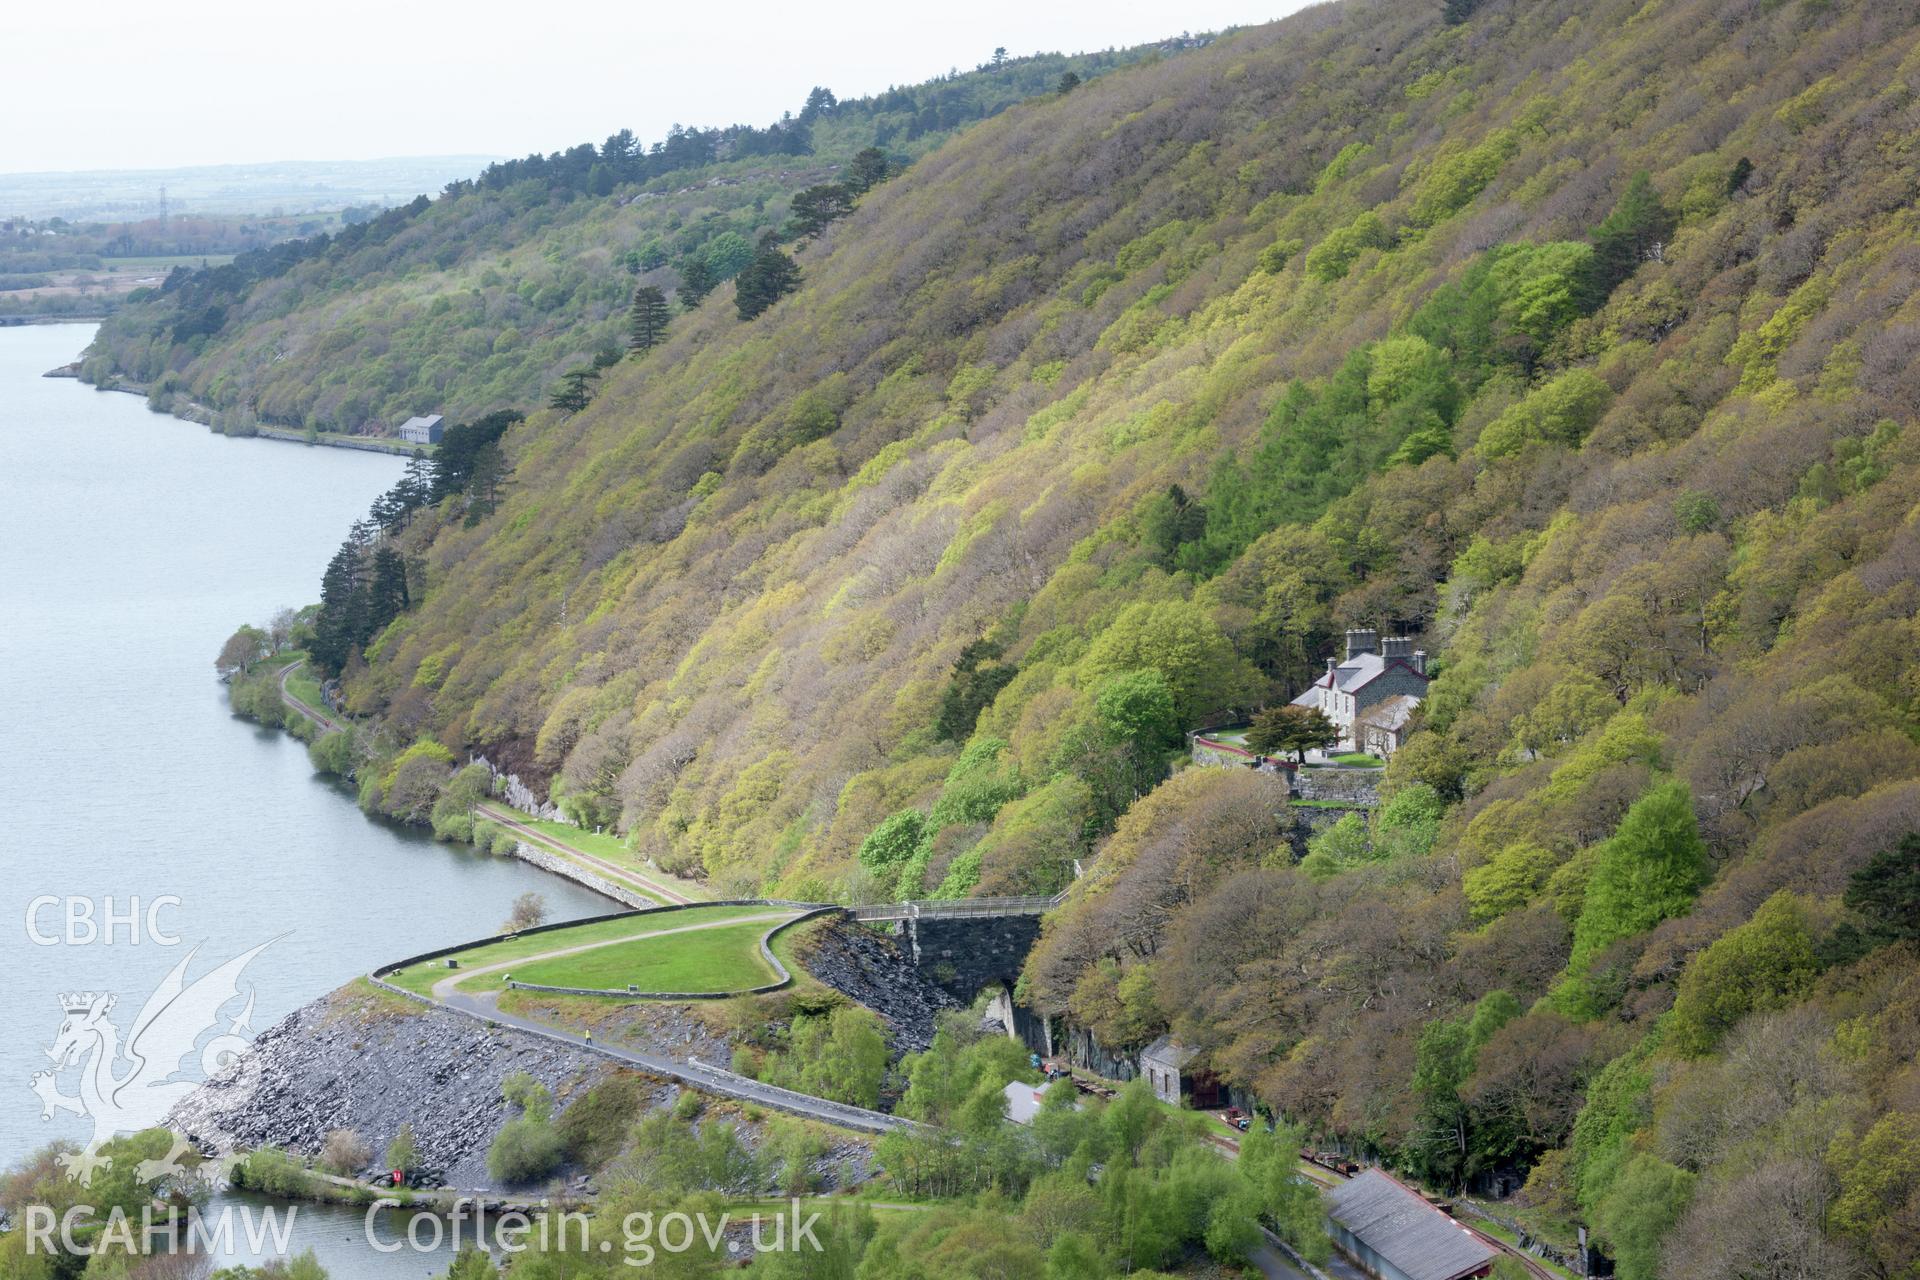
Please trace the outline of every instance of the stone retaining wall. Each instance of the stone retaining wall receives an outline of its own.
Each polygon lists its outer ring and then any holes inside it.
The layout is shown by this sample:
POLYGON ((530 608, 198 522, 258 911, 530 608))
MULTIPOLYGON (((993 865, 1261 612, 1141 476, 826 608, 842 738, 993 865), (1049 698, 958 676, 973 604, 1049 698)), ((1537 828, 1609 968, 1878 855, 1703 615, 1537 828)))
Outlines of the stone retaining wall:
POLYGON ((1364 818, 1371 810, 1362 806, 1331 808, 1295 805, 1290 808, 1291 821, 1288 831, 1288 838, 1296 861, 1306 856, 1310 839, 1350 814, 1359 814, 1364 818))
POLYGON ((521 840, 516 843, 511 856, 550 873, 569 880, 611 899, 637 909, 648 909, 658 905, 656 900, 614 883, 565 858, 521 840))
POLYGON ((1017 980, 1040 933, 1042 917, 1037 915, 994 917, 929 917, 904 919, 895 923, 893 932, 919 973, 965 1002, 984 988, 1017 980))
POLYGON ((1294 789, 1296 796, 1303 799, 1336 802, 1357 807, 1373 807, 1379 804, 1379 786, 1384 773, 1383 769, 1334 766, 1301 768, 1294 774, 1294 789))

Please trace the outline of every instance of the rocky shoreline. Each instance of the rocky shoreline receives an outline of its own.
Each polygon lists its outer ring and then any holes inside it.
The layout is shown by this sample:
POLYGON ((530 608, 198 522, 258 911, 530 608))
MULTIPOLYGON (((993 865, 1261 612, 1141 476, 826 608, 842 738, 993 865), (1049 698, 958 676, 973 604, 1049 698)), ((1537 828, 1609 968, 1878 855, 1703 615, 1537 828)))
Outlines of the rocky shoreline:
MULTIPOLYGON (((351 1128, 380 1153, 405 1123, 413 1126, 423 1166, 438 1171, 448 1185, 462 1189, 495 1190, 484 1165, 487 1148, 514 1111, 501 1095, 501 1081, 523 1071, 545 1083, 562 1105, 615 1070, 603 1057, 423 1006, 412 1006, 362 986, 349 986, 297 1010, 256 1038, 251 1050, 184 1099, 166 1121, 205 1154, 225 1156, 272 1145, 306 1157, 317 1155, 329 1131, 351 1128)), ((661 1080, 659 1091, 668 1098, 675 1088, 661 1080)))
MULTIPOLYGON (((241 1155, 270 1145, 312 1159, 334 1129, 352 1129, 378 1156, 404 1124, 412 1127, 421 1165, 437 1183, 466 1196, 489 1197, 514 1193, 489 1175, 485 1156, 498 1131, 518 1112, 502 1098, 501 1082, 522 1071, 548 1086, 561 1113, 589 1090, 618 1075, 637 1081, 642 1112, 672 1108, 684 1086, 541 1037, 404 1000, 359 982, 298 1009, 258 1037, 249 1052, 186 1097, 165 1121, 207 1156, 241 1155)), ((657 1052, 725 1057, 728 1042, 671 1004, 636 1005, 600 1024, 610 1040, 657 1052)), ((849 1188, 872 1177, 871 1140, 847 1133, 813 1161, 812 1173, 823 1189, 849 1188)), ((721 1098, 705 1098, 714 1116, 734 1122, 741 1141, 752 1150, 765 1141, 767 1117, 721 1098)), ((556 1177, 572 1195, 592 1194, 591 1169, 564 1167, 556 1177)), ((778 1189, 744 1185, 731 1190, 744 1194, 778 1189)))
MULTIPOLYGON (((248 1052, 185 1098, 166 1120, 201 1152, 220 1158, 273 1145, 306 1159, 318 1156, 329 1132, 347 1128, 379 1154, 405 1124, 412 1126, 422 1165, 446 1186, 478 1196, 507 1192, 486 1170, 486 1154, 496 1134, 517 1112, 502 1098, 501 1083, 521 1071, 546 1084, 561 1111, 608 1077, 624 1073, 643 1079, 652 1109, 673 1106, 684 1086, 613 1063, 601 1055, 403 998, 360 981, 297 1009, 258 1037, 248 1052)), ((894 1055, 928 1048, 939 1012, 962 1007, 952 995, 922 978, 892 940, 850 921, 834 920, 812 939, 802 962, 822 983, 878 1013, 892 1030, 894 1055)), ((728 1036, 671 1002, 644 1002, 612 1009, 596 1023, 596 1034, 608 1042, 672 1058, 726 1062, 734 1048, 728 1036)), ((870 1154, 865 1140, 848 1136, 817 1172, 827 1185, 848 1186, 869 1177, 870 1154)), ((758 1123, 741 1122, 742 1139, 756 1146, 758 1123)))

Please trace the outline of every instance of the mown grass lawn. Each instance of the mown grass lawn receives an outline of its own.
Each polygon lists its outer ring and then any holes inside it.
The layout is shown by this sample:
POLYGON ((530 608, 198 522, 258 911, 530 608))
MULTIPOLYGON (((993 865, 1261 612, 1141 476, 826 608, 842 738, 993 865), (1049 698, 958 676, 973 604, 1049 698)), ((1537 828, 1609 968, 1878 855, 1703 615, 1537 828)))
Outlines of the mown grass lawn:
POLYGON ((1386 763, 1382 758, 1365 752, 1348 752, 1328 757, 1332 763, 1343 765, 1369 767, 1382 767, 1386 763))
POLYGON ((770 909, 757 906, 733 906, 729 907, 699 907, 662 913, 648 913, 483 943, 449 956, 415 964, 396 974, 384 975, 386 980, 405 989, 426 995, 436 981, 448 976, 447 959, 457 960, 461 969, 472 969, 519 959, 568 947, 656 932, 662 930, 765 913, 770 909))
MULTIPOLYGON (((513 980, 544 985, 620 990, 632 986, 643 992, 718 992, 745 989, 775 981, 776 976, 760 954, 758 942, 776 922, 763 920, 640 939, 517 967, 512 971, 513 980)), ((502 975, 489 975, 474 985, 481 988, 499 980, 502 975)))

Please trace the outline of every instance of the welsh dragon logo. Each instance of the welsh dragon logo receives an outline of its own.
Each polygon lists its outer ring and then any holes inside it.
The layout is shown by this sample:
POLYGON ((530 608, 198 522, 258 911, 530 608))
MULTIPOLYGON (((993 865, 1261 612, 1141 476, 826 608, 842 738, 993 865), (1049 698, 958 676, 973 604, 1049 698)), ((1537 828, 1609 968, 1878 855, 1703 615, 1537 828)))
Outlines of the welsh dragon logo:
MULTIPOLYGON (((204 1035, 218 1029, 222 1009, 240 996, 239 975, 270 944, 271 940, 228 961, 188 984, 186 973, 198 947, 176 964, 146 1001, 122 1041, 120 1030, 108 1017, 117 1002, 113 995, 93 992, 69 993, 59 999, 64 1017, 58 1034, 46 1051, 55 1068, 34 1073, 31 1086, 43 1103, 42 1121, 50 1121, 57 1109, 93 1119, 93 1136, 82 1150, 60 1157, 68 1175, 85 1185, 112 1160, 99 1151, 113 1137, 160 1126, 167 1113, 199 1083, 183 1076, 185 1064, 204 1035), (78 1070, 78 1095, 61 1092, 60 1076, 78 1070)), ((245 1007, 200 1049, 199 1067, 209 1077, 249 1048, 254 992, 248 987, 245 1007)), ((147 1180, 179 1173, 188 1145, 177 1136, 172 1149, 159 1161, 141 1161, 135 1176, 147 1180)))

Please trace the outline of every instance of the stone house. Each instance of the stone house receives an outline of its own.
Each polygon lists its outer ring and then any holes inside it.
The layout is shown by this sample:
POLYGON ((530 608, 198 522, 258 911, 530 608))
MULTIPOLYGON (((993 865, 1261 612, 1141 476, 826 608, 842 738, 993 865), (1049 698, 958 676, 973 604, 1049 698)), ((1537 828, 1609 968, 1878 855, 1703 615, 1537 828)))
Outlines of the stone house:
MULTIPOLYGON (((1411 701, 1399 705, 1407 714, 1425 698, 1428 682, 1425 651, 1412 648, 1413 640, 1403 637, 1380 638, 1374 630, 1348 630, 1345 636, 1345 660, 1327 659, 1327 673, 1292 701, 1292 705, 1321 710, 1339 731, 1338 746, 1344 750, 1363 749, 1361 717, 1390 699, 1405 698, 1411 701)), ((1405 729, 1405 715, 1396 730, 1382 729, 1376 739, 1397 749, 1405 729)), ((1394 713, 1387 712, 1380 719, 1390 721, 1394 713)))

